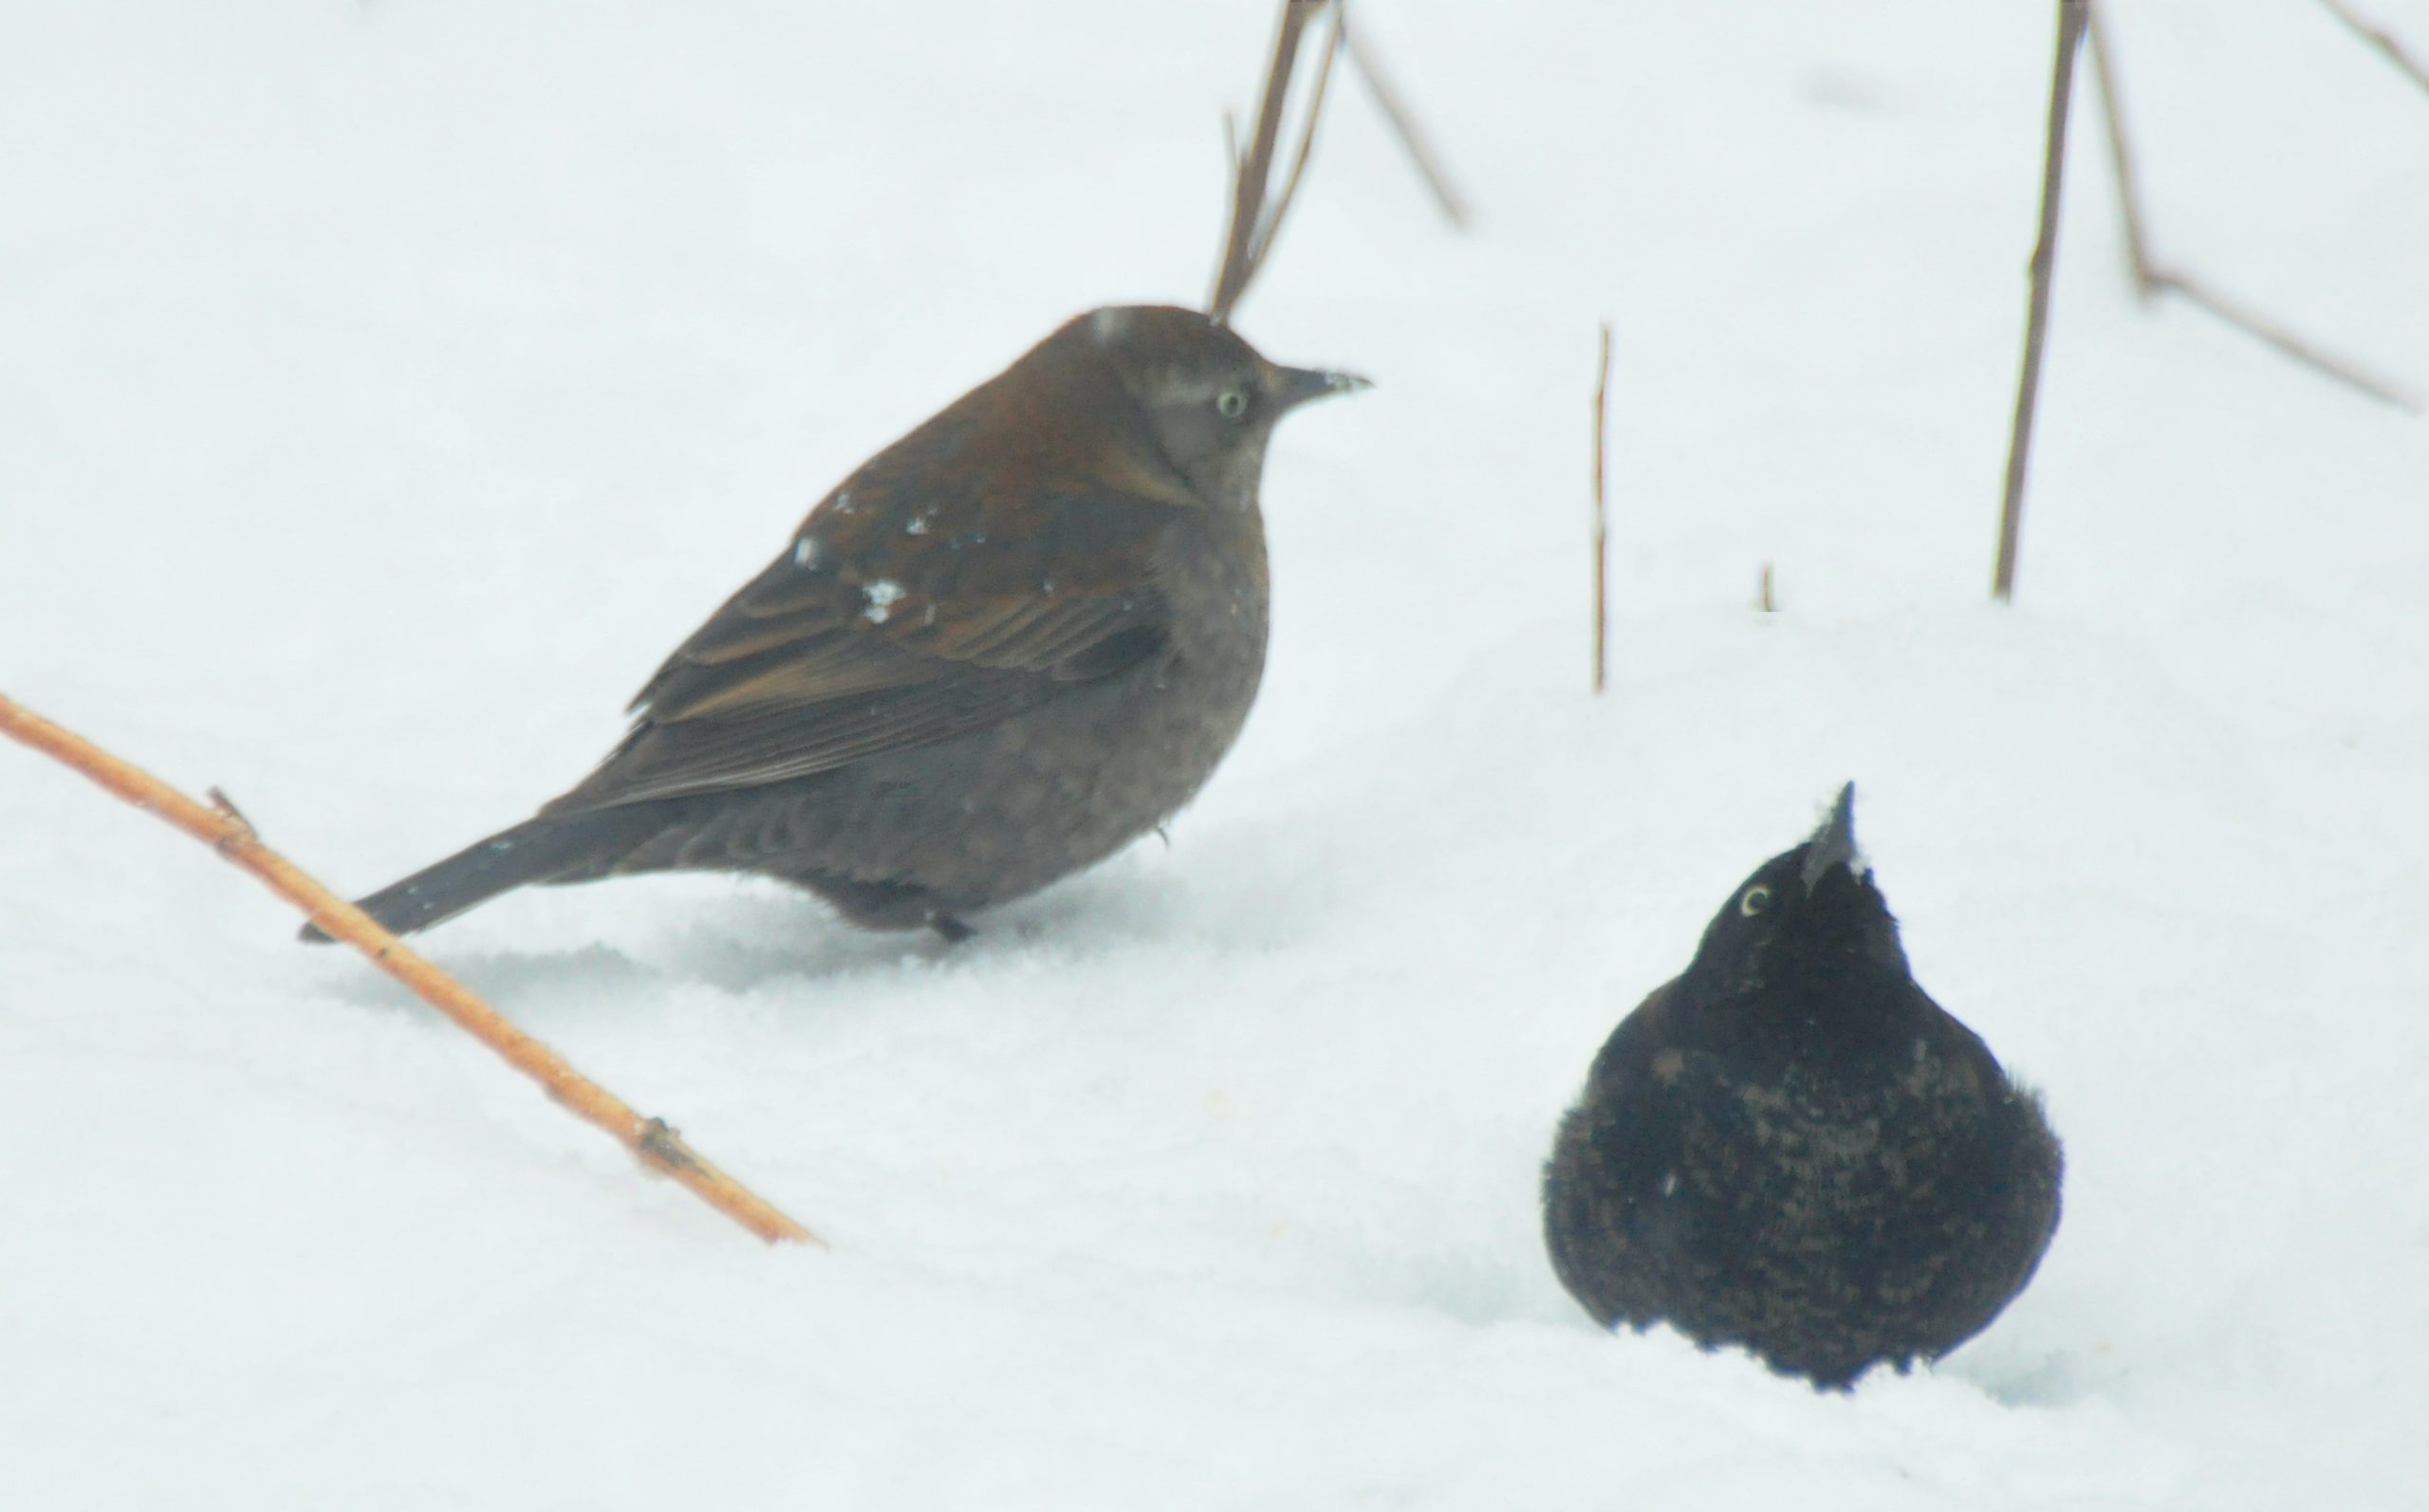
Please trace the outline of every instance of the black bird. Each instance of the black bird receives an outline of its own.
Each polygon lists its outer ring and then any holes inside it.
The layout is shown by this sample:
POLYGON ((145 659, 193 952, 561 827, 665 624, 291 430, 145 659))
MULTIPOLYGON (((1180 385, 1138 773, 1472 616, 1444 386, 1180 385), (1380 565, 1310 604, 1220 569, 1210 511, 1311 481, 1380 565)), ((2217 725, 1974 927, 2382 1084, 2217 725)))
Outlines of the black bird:
POLYGON ((362 908, 398 932, 424 929, 514 887, 669 870, 758 872, 809 888, 857 925, 963 935, 967 912, 1027 894, 1100 860, 1164 821, 1196 794, 1240 730, 1260 681, 1268 629, 1268 572, 1259 494, 1268 440, 1280 416, 1307 400, 1367 386, 1352 375, 1274 365, 1214 318, 1180 308, 1138 305, 1085 313, 858 469, 820 503, 776 558, 677 650, 637 696, 632 731, 595 772, 528 820, 362 900, 362 908))
POLYGON ((1706 1348, 1742 1344, 1780 1372, 1843 1389, 1873 1363, 1936 1358, 1982 1329, 2024 1288, 2058 1224, 2062 1155, 2036 1097, 2012 1081, 1981 1040, 1935 1003, 1913 980, 1893 917, 1854 844, 1851 783, 1815 835, 1748 876, 1709 925, 1691 965, 1622 1021, 1595 1059, 1581 1102, 1565 1116, 1542 1183, 1547 1246, 1561 1282, 1604 1325, 1669 1323, 1706 1348))

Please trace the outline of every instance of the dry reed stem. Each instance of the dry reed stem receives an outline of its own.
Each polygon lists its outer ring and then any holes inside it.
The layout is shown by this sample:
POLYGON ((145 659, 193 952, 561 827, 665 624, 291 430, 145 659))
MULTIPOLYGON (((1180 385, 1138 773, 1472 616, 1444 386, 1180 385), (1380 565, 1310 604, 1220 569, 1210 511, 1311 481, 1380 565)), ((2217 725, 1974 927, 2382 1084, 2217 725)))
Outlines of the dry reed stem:
POLYGON ((695 1153, 663 1120, 643 1116, 586 1078, 354 907, 264 844, 225 796, 213 789, 213 807, 198 803, 146 772, 0 694, 0 732, 59 761, 122 800, 150 812, 206 844, 306 913, 321 931, 354 946, 382 969, 536 1082, 553 1098, 763 1239, 825 1245, 822 1240, 695 1153))
POLYGON ((1233 176, 1233 195, 1214 285, 1209 300, 1209 312, 1218 321, 1227 320, 1258 270, 1252 253, 1266 204, 1266 189, 1279 135, 1286 99, 1304 28, 1315 10, 1331 0, 1283 0, 1255 127, 1233 176))
POLYGON ((1272 243, 1294 198, 1310 157, 1318 122, 1321 118, 1335 60, 1343 42, 1345 9, 1343 0, 1335 0, 1332 9, 1333 23, 1316 68, 1310 100, 1292 162, 1282 188, 1260 223, 1250 260, 1252 279, 1269 258, 1272 243))
POLYGON ((2392 33, 2363 17, 2343 0, 2322 0, 2323 5, 2360 38, 2379 50, 2397 67, 2425 90, 2429 90, 2429 69, 2413 57, 2392 33))
POLYGON ((2123 125, 2122 99, 2104 7, 2093 5, 2088 10, 2089 48, 2095 73, 2113 179, 2117 187, 2128 272, 2138 298, 2147 304, 2159 292, 2153 274, 2135 153, 2123 125))
POLYGON ((2418 415, 2423 411, 2423 400, 2418 394, 2388 378, 2369 372, 2351 360, 2331 356, 2281 323, 2220 291, 2192 273, 2161 267, 2151 270, 2153 286, 2162 292, 2176 293, 2225 323, 2239 329, 2285 356, 2375 400, 2418 415))
POLYGON ((2036 245, 2030 260, 2030 284, 2025 348, 2012 423, 2001 513, 1993 593, 2003 602, 2012 599, 2024 490, 2049 316, 2051 280, 2059 224, 2060 194, 2075 54, 2086 24, 2087 0, 2060 0, 2060 22, 2045 141, 2043 185, 2036 245))
POLYGON ((1422 177, 1442 214, 1456 230, 1466 230, 1472 217, 1470 208, 1450 178, 1431 142, 1364 40, 1363 28, 1348 28, 1344 17, 1344 43, 1350 65, 1364 83, 1422 177))
POLYGON ((2221 292, 2197 275, 2160 264, 2152 254, 2135 156, 2124 123, 2119 74, 2102 4, 2089 5, 2089 43, 2113 174, 2117 185, 2129 270, 2138 297, 2146 304, 2164 294, 2175 293, 2290 359, 2374 399, 2417 414, 2422 409, 2422 398, 2395 380, 2370 372, 2362 364, 2328 352, 2274 319, 2221 292))

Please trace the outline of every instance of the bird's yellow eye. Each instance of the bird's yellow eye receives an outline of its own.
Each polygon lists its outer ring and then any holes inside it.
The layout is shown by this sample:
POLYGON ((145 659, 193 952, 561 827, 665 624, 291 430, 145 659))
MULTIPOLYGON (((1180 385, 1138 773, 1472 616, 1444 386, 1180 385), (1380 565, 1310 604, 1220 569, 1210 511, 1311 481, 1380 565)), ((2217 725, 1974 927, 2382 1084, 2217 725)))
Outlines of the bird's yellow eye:
POLYGON ((1741 915, 1751 917, 1764 911, 1769 905, 1772 896, 1772 891, 1767 884, 1756 884, 1746 891, 1740 901, 1741 915))
POLYGON ((1216 407, 1220 415, 1229 419, 1237 420, 1245 415, 1249 406, 1248 395, 1242 390, 1235 387, 1221 392, 1216 400, 1216 407))

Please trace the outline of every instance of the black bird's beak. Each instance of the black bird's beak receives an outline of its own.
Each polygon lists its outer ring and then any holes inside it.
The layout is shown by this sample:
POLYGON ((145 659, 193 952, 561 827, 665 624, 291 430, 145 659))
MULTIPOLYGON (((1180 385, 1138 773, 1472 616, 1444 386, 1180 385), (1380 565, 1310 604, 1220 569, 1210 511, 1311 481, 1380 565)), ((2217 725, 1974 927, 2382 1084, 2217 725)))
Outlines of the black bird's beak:
POLYGON ((1808 843, 1808 853, 1802 868, 1802 879, 1808 894, 1833 868, 1843 867, 1857 873, 1861 865, 1852 828, 1853 782, 1844 785, 1830 813, 1808 843))
POLYGON ((1277 381, 1273 390, 1276 414, 1286 412, 1308 401, 1338 394, 1353 393, 1372 387, 1371 381, 1358 375, 1343 372, 1276 366, 1272 372, 1277 381))

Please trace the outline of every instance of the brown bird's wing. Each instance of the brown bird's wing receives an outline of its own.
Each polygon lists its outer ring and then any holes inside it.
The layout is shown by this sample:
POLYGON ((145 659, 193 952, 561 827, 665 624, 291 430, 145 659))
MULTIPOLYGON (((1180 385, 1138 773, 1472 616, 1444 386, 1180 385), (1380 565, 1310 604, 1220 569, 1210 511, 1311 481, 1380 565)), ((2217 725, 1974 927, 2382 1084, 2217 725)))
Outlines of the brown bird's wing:
POLYGON ((785 781, 982 728, 1079 684, 1116 674, 1163 644, 1168 605, 1158 584, 1158 555, 1176 510, 1164 501, 1104 489, 1039 491, 1029 479, 1006 479, 1018 500, 992 500, 985 489, 925 497, 909 476, 897 488, 881 455, 814 509, 793 546, 735 595, 670 657, 634 701, 639 719, 629 737, 587 780, 542 810, 549 815, 785 781))

